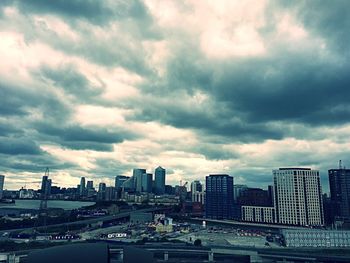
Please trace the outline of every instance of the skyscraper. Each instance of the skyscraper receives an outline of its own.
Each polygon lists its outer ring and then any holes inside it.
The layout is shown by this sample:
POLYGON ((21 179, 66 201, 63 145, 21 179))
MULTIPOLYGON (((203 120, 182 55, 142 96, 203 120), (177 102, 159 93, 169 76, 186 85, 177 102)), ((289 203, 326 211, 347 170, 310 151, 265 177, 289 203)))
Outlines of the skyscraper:
POLYGON ((109 187, 106 187, 105 192, 105 200, 107 201, 111 201, 116 200, 116 196, 115 187, 111 187, 113 186, 109 187))
POLYGON ((131 177, 121 175, 117 175, 115 178, 115 188, 116 190, 120 190, 124 182, 130 178, 131 177))
POLYGON ((147 173, 145 169, 133 169, 134 186, 136 190, 136 192, 142 192, 142 180, 143 174, 147 173))
POLYGON ((127 179, 127 180, 122 183, 122 190, 126 192, 134 192, 136 190, 135 185, 135 180, 133 176, 132 176, 127 179))
POLYGON ((203 187, 200 181, 196 180, 191 183, 191 198, 192 202, 199 202, 203 204, 205 203, 204 197, 205 197, 203 190, 203 187))
POLYGON ((330 197, 332 205, 334 208, 332 218, 334 221, 334 217, 350 219, 350 169, 346 169, 340 166, 339 169, 330 169, 328 172, 329 177, 330 193, 330 197))
POLYGON ((96 191, 95 190, 93 185, 93 181, 87 181, 86 188, 86 195, 89 199, 90 198, 94 196, 96 191))
POLYGON ((85 194, 85 177, 82 177, 81 180, 80 184, 79 193, 80 196, 84 196, 85 194))
POLYGON ((95 188, 93 186, 93 181, 87 181, 86 188, 88 190, 95 188))
POLYGON ((166 170, 159 166, 155 170, 155 193, 159 195, 163 195, 165 192, 165 186, 166 174, 166 170))
POLYGON ((225 174, 216 174, 212 175, 206 176, 206 217, 212 219, 231 219, 233 216, 233 177, 225 174))
POLYGON ((150 173, 144 173, 142 176, 142 192, 146 192, 151 193, 152 191, 152 179, 153 175, 150 173))
POLYGON ((279 170, 273 170, 274 190, 275 217, 278 223, 305 226, 319 226, 324 225, 323 207, 322 196, 320 181, 319 171, 308 168, 279 168, 279 170))
POLYGON ((0 201, 3 197, 3 191, 5 176, 4 175, 0 175, 0 201))
POLYGON ((104 183, 99 183, 98 196, 97 194, 98 200, 102 200, 101 201, 106 199, 106 184, 104 183))

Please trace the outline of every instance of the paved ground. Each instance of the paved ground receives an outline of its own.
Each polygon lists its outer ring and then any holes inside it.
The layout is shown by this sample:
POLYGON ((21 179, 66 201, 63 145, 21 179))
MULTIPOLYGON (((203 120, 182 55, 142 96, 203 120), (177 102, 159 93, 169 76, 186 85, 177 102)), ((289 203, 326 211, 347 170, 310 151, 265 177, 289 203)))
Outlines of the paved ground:
MULTIPOLYGON (((206 230, 201 230, 201 231, 194 233, 187 234, 177 238, 176 239, 188 242, 194 242, 194 240, 199 239, 201 240, 203 245, 229 245, 250 247, 254 247, 261 248, 266 247, 265 242, 266 244, 266 238, 263 236, 246 236, 242 233, 225 233, 221 232, 217 233, 210 233, 206 230)), ((269 243, 271 247, 279 247, 276 243, 269 243)))
POLYGON ((88 231, 81 233, 80 234, 83 240, 84 239, 88 239, 100 237, 101 234, 106 234, 115 233, 119 232, 122 228, 124 226, 120 225, 117 225, 119 226, 114 226, 106 228, 100 228, 90 231, 88 231))

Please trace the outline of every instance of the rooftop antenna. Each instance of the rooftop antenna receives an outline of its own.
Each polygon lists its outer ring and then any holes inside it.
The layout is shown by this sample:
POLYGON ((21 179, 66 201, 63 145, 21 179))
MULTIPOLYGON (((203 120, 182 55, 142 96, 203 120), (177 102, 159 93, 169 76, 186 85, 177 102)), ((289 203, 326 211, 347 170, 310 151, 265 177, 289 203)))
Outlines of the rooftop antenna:
POLYGON ((343 161, 339 160, 339 169, 342 169, 342 162, 343 161))

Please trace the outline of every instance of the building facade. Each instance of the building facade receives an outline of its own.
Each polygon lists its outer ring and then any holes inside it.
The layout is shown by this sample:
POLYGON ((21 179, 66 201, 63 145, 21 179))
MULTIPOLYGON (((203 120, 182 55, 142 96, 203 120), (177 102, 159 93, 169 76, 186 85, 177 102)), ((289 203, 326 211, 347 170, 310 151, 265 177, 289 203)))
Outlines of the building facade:
POLYGON ((306 168, 281 168, 277 170, 273 170, 274 190, 275 215, 277 223, 283 224, 307 226, 319 226, 324 225, 322 194, 320 180, 319 171, 306 168))
POLYGON ((126 180, 130 179, 130 177, 121 175, 119 175, 115 177, 115 188, 116 190, 120 190, 121 189, 123 184, 126 180))
POLYGON ((192 194, 196 192, 201 192, 203 191, 203 187, 200 181, 196 180, 192 182, 191 185, 191 192, 192 194))
POLYGON ((150 173, 144 173, 142 176, 142 192, 144 192, 151 193, 152 191, 152 180, 153 175, 150 173))
POLYGON ((106 187, 105 192, 105 200, 107 201, 111 201, 116 200, 116 194, 115 187, 111 186, 110 187, 106 187))
POLYGON ((197 192, 193 193, 191 197, 192 197, 192 200, 191 201, 195 203, 200 203, 204 205, 205 203, 205 192, 203 191, 201 192, 197 192))
POLYGON ((232 219, 233 215, 233 177, 225 174, 213 174, 215 175, 210 175, 206 177, 206 218, 215 219, 232 219))
POLYGON ((42 177, 41 189, 41 193, 44 197, 46 190, 48 178, 48 175, 47 177, 46 175, 42 177))
POLYGON ((0 175, 0 201, 3 197, 3 192, 4 184, 5 176, 4 175, 0 175))
POLYGON ((155 169, 155 193, 159 195, 163 195, 165 192, 165 188, 166 174, 166 170, 160 166, 155 169))
POLYGON ((241 193, 247 189, 248 188, 247 185, 236 184, 238 185, 234 185, 233 191, 235 192, 233 192, 234 198, 234 202, 236 202, 239 197, 240 197, 241 193))
POLYGON ((79 195, 81 196, 85 196, 86 188, 86 182, 85 177, 82 177, 80 182, 79 195))
POLYGON ((106 184, 101 182, 102 183, 99 183, 98 193, 97 195, 97 199, 100 201, 102 201, 106 199, 106 184))
POLYGON ((334 230, 307 229, 289 230, 284 229, 282 232, 285 242, 286 247, 337 247, 339 248, 350 247, 350 231, 348 231, 340 230, 342 231, 334 230))
POLYGON ((142 181, 143 174, 146 174, 146 169, 133 169, 134 186, 136 190, 136 192, 142 192, 142 183, 143 179, 142 181))
POLYGON ((275 216, 275 208, 273 207, 252 206, 241 206, 241 212, 242 220, 247 222, 266 223, 272 223, 270 224, 276 223, 275 216))
POLYGON ((346 169, 341 167, 338 169, 330 169, 328 172, 329 177, 330 193, 330 198, 332 205, 334 208, 332 215, 333 221, 335 217, 347 219, 350 219, 350 169, 346 169))
POLYGON ((246 188, 245 190, 241 192, 237 199, 236 199, 238 204, 246 206, 271 206, 271 204, 268 191, 258 188, 246 188))

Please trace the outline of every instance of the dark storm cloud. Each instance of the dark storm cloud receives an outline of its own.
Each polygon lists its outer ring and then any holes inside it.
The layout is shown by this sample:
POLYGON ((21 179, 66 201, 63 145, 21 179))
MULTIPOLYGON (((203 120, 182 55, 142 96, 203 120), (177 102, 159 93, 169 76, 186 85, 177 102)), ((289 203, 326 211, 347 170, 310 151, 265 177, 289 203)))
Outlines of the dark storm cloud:
POLYGON ((41 132, 51 136, 55 136, 59 137, 64 141, 88 142, 107 143, 115 143, 122 142, 126 138, 131 137, 127 134, 124 134, 113 131, 109 131, 109 130, 105 128, 95 127, 85 128, 75 125, 65 127, 61 127, 50 125, 44 124, 38 124, 37 129, 41 132))
POLYGON ((16 138, 0 137, 0 153, 12 155, 26 154, 30 155, 34 155, 41 154, 42 152, 40 148, 36 143, 29 139, 23 138, 16 138))
POLYGON ((43 173, 48 166, 51 169, 62 170, 66 169, 79 168, 75 164, 58 160, 57 158, 47 153, 42 151, 40 155, 19 155, 13 156, 15 155, 2 154, 1 157, 2 163, 1 161, 0 168, 2 171, 21 172, 23 171, 37 173, 43 173))
POLYGON ((193 148, 192 151, 197 151, 201 154, 205 156, 206 159, 211 160, 230 160, 239 158, 240 155, 238 153, 231 150, 223 149, 222 145, 208 144, 199 144, 198 146, 193 148))
MULTIPOLYGON (((45 142, 50 144, 54 143, 70 149, 83 150, 87 149, 99 151, 113 151, 113 143, 118 143, 136 136, 123 130, 118 131, 95 127, 85 128, 75 124, 70 126, 68 124, 71 117, 72 109, 72 105, 67 102, 63 102, 59 97, 42 87, 43 91, 32 89, 26 89, 19 85, 7 84, 1 84, 0 92, 3 98, 8 98, 0 105, 0 111, 2 116, 18 116, 0 122, 0 134, 8 136, 20 134, 24 132, 37 131, 37 133, 30 133, 31 141, 45 142), (42 116, 42 121, 31 121, 31 113, 31 112, 39 112, 42 116)), ((86 101, 92 100, 93 95, 95 94, 87 79, 73 68, 59 68, 55 71, 43 66, 41 74, 52 81, 70 94, 74 94, 76 98, 86 101)), ((2 149, 0 152, 10 154, 21 154, 21 150, 33 154, 39 154, 38 145, 20 141, 17 142, 9 139, 1 142, 2 149)))
MULTIPOLYGON (((286 43, 272 43, 268 48, 268 55, 259 57, 244 57, 221 61, 211 61, 205 58, 198 51, 178 50, 173 60, 168 63, 167 73, 163 79, 151 82, 142 86, 145 94, 153 93, 156 97, 163 97, 164 92, 169 92, 173 98, 177 98, 182 102, 181 96, 184 92, 191 96, 197 91, 203 92, 208 97, 212 104, 203 106, 196 110, 196 105, 185 107, 168 104, 152 103, 140 105, 143 107, 135 119, 157 119, 164 123, 181 128, 194 128, 209 134, 214 134, 231 137, 235 140, 245 142, 269 139, 281 139, 288 136, 303 138, 303 133, 294 132, 287 127, 292 123, 308 126, 335 126, 349 123, 350 113, 348 102, 350 95, 349 55, 349 50, 339 55, 330 45, 325 51, 320 46, 310 47, 307 43, 304 49, 292 48, 286 43)), ((349 28, 344 28, 343 32, 347 32, 349 28)))
MULTIPOLYGON (((22 89, 18 89, 14 86, 6 83, 2 83, 0 79, 0 97, 2 98, 6 98, 6 100, 2 100, 0 104, 0 112, 1 116, 22 115, 24 115, 26 112, 24 108, 28 105, 27 104, 23 102, 29 97, 30 97, 30 93, 29 93, 22 89)), ((28 100, 28 104, 33 104, 29 101, 28 100)))
POLYGON ((54 68, 50 67, 46 65, 43 65, 38 72, 34 73, 39 75, 43 80, 50 80, 55 87, 62 88, 67 94, 74 95, 76 99, 85 102, 92 101, 102 93, 102 88, 92 85, 86 77, 82 74, 72 65, 58 66, 60 67, 54 68))
POLYGON ((12 134, 17 136, 18 135, 22 133, 22 131, 18 128, 11 124, 7 121, 4 121, 0 120, 0 136, 7 136, 12 134))
POLYGON ((350 27, 349 4, 348 0, 329 1, 316 0, 312 1, 300 1, 296 4, 293 0, 289 2, 285 1, 275 1, 274 5, 279 7, 286 11, 293 9, 297 17, 313 36, 317 36, 322 37, 325 42, 336 52, 340 52, 344 55, 349 55, 350 27))
POLYGON ((134 0, 128 1, 108 1, 86 0, 57 0, 53 1, 37 0, 27 0, 25 1, 16 1, 16 5, 18 5, 22 11, 33 13, 50 13, 72 19, 85 19, 90 22, 96 24, 103 24, 115 19, 124 19, 132 17, 138 19, 148 19, 147 11, 144 5, 141 1, 134 0))
POLYGON ((275 57, 259 61, 249 61, 230 67, 225 70, 224 78, 217 82, 213 88, 214 94, 220 101, 224 101, 233 111, 239 112, 241 116, 246 116, 246 120, 250 122, 283 121, 288 121, 318 125, 337 124, 341 124, 348 121, 343 116, 349 114, 348 109, 339 107, 348 103, 346 98, 350 96, 350 92, 348 88, 350 81, 350 77, 346 69, 349 65, 345 64, 340 66, 332 65, 319 60, 317 57, 313 57, 303 54, 285 54, 285 58, 280 54, 275 57), (334 109, 343 114, 333 114, 334 109), (254 72, 250 72, 253 64, 254 62, 254 72))
POLYGON ((20 20, 15 20, 10 16, 0 22, 0 26, 10 28, 15 31, 21 31, 27 44, 36 43, 38 39, 53 48, 69 56, 79 56, 101 66, 111 68, 120 66, 132 72, 145 76, 154 74, 153 70, 146 56, 148 51, 143 45, 143 41, 148 40, 162 39, 162 33, 157 27, 147 9, 143 3, 139 1, 82 1, 78 0, 66 1, 60 0, 52 2, 37 0, 32 0, 28 1, 22 1, 10 2, 21 12, 27 16, 21 16, 20 20), (72 39, 71 35, 67 36, 62 36, 59 30, 48 23, 49 18, 38 19, 33 16, 45 14, 52 15, 67 24, 69 29, 76 38, 72 39), (87 23, 79 23, 83 20, 87 23))
POLYGON ((258 141, 262 141, 267 138, 280 139, 282 138, 284 133, 280 127, 276 127, 263 123, 249 123, 245 122, 239 118, 240 112, 234 112, 229 109, 222 103, 212 104, 201 106, 197 109, 191 105, 187 108, 182 105, 167 101, 164 103, 157 102, 152 104, 148 103, 143 104, 141 110, 137 112, 131 117, 138 120, 142 120, 146 121, 157 120, 165 124, 169 124, 179 128, 190 128, 194 129, 201 134, 218 135, 245 142, 258 141))
POLYGON ((57 0, 53 1, 37 0, 28 0, 26 1, 16 1, 16 3, 22 10, 26 12, 37 13, 51 13, 70 18, 83 18, 88 20, 91 22, 100 24, 110 20, 114 12, 109 7, 105 5, 105 1, 83 0, 57 0))
POLYGON ((55 95, 43 86, 41 88, 42 90, 33 88, 31 87, 27 87, 28 83, 21 83, 19 80, 16 84, 5 82, 0 81, 0 97, 5 99, 1 100, 0 108, 0 112, 1 116, 5 116, 22 115, 23 119, 25 116, 30 114, 30 110, 41 109, 41 112, 45 118, 50 119, 54 119, 57 121, 65 119, 70 113, 70 108, 65 104, 55 95))
POLYGON ((113 151, 113 144, 120 143, 128 139, 133 139, 137 137, 135 134, 126 130, 113 128, 114 129, 110 129, 93 126, 86 127, 82 127, 74 124, 65 126, 57 126, 56 124, 42 123, 36 123, 35 126, 36 130, 40 133, 40 137, 44 140, 53 142, 64 147, 77 150, 87 150, 104 151, 108 152, 113 151))
POLYGON ((75 150, 90 150, 106 152, 112 152, 113 150, 113 145, 107 143, 95 142, 91 142, 81 141, 77 142, 67 141, 63 141, 59 142, 59 144, 64 147, 75 150))
POLYGON ((91 169, 91 174, 92 174, 99 177, 106 177, 113 178, 113 180, 116 175, 122 175, 131 176, 132 169, 136 167, 131 163, 125 164, 119 162, 114 159, 102 158, 97 158, 95 164, 96 164, 96 168, 91 169))

